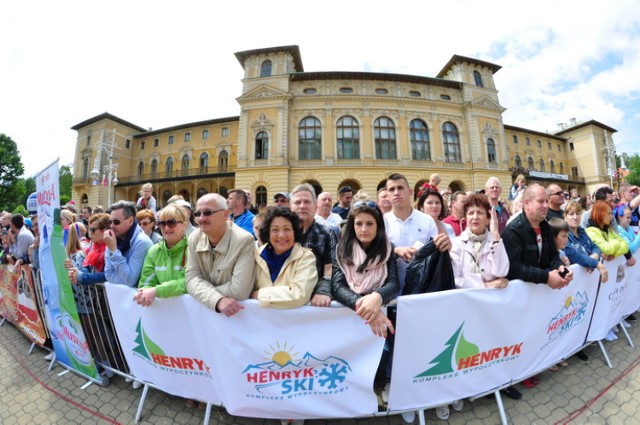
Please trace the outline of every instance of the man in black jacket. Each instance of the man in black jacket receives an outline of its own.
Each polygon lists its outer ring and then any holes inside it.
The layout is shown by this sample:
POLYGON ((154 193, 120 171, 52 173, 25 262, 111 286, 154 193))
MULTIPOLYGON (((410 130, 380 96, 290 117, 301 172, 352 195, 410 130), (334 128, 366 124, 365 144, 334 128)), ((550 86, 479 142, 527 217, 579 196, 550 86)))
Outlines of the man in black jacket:
POLYGON ((559 257, 551 228, 545 220, 548 208, 548 197, 544 188, 537 184, 532 184, 525 190, 523 198, 523 212, 507 226, 502 235, 505 247, 509 255, 510 265, 508 279, 521 279, 527 282, 547 284, 550 288, 557 289, 567 286, 573 277, 572 271, 564 266, 559 257))

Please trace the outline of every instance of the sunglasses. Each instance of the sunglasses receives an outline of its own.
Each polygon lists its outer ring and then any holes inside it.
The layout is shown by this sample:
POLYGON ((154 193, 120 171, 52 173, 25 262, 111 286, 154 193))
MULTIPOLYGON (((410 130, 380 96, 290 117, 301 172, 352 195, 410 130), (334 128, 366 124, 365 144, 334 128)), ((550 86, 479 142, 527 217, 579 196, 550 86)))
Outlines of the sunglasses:
POLYGON ((140 221, 139 224, 144 226, 148 225, 152 223, 151 221, 140 221))
POLYGON ((211 210, 197 211, 193 213, 193 216, 196 218, 203 216, 207 217, 212 215, 221 211, 223 211, 226 209, 220 209, 216 210, 211 210))
POLYGON ((559 192, 555 192, 548 195, 550 196, 554 195, 557 196, 564 196, 564 192, 562 191, 557 191, 559 192))
POLYGON ((352 205, 352 208, 356 209, 364 206, 371 208, 377 208, 377 203, 373 201, 358 201, 352 205))
POLYGON ((131 217, 127 217, 121 220, 119 219, 110 219, 109 221, 111 225, 116 225, 116 226, 120 225, 123 221, 131 217))
POLYGON ((174 228, 178 223, 182 223, 184 221, 178 221, 174 219, 168 219, 170 220, 162 221, 158 221, 157 223, 159 227, 164 227, 166 226, 170 228, 174 228))
POLYGON ((100 231, 104 230, 103 228, 99 227, 91 227, 89 228, 92 233, 97 232, 95 231, 102 230, 100 231))

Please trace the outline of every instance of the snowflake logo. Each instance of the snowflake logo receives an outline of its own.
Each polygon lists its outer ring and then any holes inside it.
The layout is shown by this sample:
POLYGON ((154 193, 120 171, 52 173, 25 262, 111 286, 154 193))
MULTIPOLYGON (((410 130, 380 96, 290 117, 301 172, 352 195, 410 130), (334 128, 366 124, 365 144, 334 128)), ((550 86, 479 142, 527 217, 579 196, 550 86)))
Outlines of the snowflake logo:
POLYGON ((326 387, 329 389, 333 389, 338 387, 338 383, 342 383, 346 380, 347 366, 335 363, 329 365, 321 370, 319 382, 322 387, 326 387))

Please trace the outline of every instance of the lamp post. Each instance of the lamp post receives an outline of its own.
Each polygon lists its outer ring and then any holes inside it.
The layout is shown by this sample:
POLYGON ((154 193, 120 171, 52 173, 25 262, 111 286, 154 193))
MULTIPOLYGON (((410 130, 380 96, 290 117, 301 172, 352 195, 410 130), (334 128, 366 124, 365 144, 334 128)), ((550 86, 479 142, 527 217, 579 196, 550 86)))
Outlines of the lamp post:
POLYGON ((108 184, 108 191, 107 206, 113 202, 112 197, 112 185, 116 185, 118 183, 117 174, 118 163, 113 164, 114 149, 118 149, 116 141, 116 130, 114 127, 112 136, 107 139, 103 136, 103 140, 96 142, 94 146, 97 152, 94 162, 94 166, 91 172, 94 186, 98 185, 98 178, 102 177, 101 182, 108 184), (104 152, 108 158, 108 164, 102 166, 102 156, 104 152))

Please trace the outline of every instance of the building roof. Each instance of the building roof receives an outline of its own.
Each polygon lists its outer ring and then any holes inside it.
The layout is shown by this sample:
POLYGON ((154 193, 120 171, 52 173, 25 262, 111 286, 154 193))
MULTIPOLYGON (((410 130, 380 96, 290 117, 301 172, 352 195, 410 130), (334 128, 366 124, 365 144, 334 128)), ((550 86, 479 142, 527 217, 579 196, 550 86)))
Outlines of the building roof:
POLYGON ((117 122, 125 126, 132 128, 141 132, 147 131, 148 130, 118 117, 107 112, 93 117, 86 120, 71 127, 72 130, 78 130, 89 125, 102 120, 107 119, 117 122))
POLYGON ((565 129, 554 133, 554 134, 559 135, 561 135, 574 130, 591 125, 594 125, 609 131, 613 133, 617 132, 617 130, 613 128, 599 122, 595 120, 591 120, 580 123, 574 126, 569 127, 565 129))
POLYGON ((236 52, 235 55, 244 70, 245 64, 246 59, 252 56, 264 55, 273 53, 284 52, 291 54, 294 60, 295 68, 297 72, 304 72, 299 46, 295 45, 289 45, 287 46, 282 46, 258 49, 236 52))
POLYGON ((458 89, 462 89, 462 82, 419 76, 401 74, 383 73, 357 72, 344 72, 333 71, 329 72, 317 72, 295 73, 291 74, 291 81, 335 80, 365 80, 388 81, 412 83, 444 87, 458 89))
POLYGON ((467 63, 487 68, 494 74, 501 69, 501 66, 480 60, 463 56, 457 55, 453 55, 449 61, 436 76, 438 78, 443 78, 451 69, 455 64, 462 63, 467 63))
POLYGON ((510 125, 504 124, 504 129, 507 130, 518 131, 532 134, 553 139, 560 141, 566 142, 567 140, 566 138, 556 135, 558 134, 553 134, 541 132, 538 131, 510 125))
POLYGON ((182 124, 149 131, 146 131, 143 133, 135 135, 134 138, 138 139, 162 133, 180 130, 183 129, 201 126, 219 124, 227 122, 239 121, 239 116, 233 116, 231 117, 213 119, 182 124))

